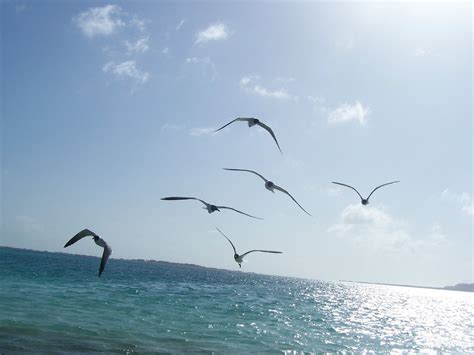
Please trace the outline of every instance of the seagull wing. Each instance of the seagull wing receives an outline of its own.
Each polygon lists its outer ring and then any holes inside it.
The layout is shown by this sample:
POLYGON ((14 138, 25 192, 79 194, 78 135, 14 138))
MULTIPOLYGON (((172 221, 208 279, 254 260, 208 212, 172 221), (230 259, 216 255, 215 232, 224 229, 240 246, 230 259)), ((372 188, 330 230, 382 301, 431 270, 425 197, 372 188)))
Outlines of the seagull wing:
POLYGON ((227 168, 223 168, 224 170, 235 171, 240 171, 249 172, 254 174, 258 176, 266 182, 268 181, 267 179, 260 174, 254 171, 245 169, 235 169, 227 168))
POLYGON ((358 194, 361 199, 362 201, 363 199, 363 198, 357 190, 353 187, 349 185, 337 182, 332 182, 332 183, 347 187, 352 189, 358 194))
POLYGON ((106 262, 107 264, 108 259, 112 252, 112 250, 106 243, 104 249, 102 256, 100 265, 99 274, 98 276, 100 277, 105 268, 106 262))
POLYGON ((237 121, 248 121, 251 119, 249 118, 237 118, 235 119, 230 122, 219 128, 212 133, 214 133, 221 130, 231 124, 237 121))
POLYGON ((265 124, 261 122, 260 122, 257 124, 263 128, 268 131, 273 138, 277 145, 277 146, 281 153, 282 153, 282 151, 277 140, 275 135, 273 131, 270 127, 265 124))
POLYGON ((312 215, 306 211, 296 200, 289 192, 282 188, 276 185, 274 185, 274 188, 288 195, 303 211, 310 216, 312 215))
POLYGON ((234 254, 238 254, 237 253, 236 249, 232 242, 220 229, 216 227, 217 230, 228 240, 232 247, 234 251, 234 254))
POLYGON ((257 217, 243 212, 233 208, 225 206, 215 206, 219 209, 227 209, 232 210, 236 212, 247 216, 252 218, 259 219, 263 220, 263 218, 257 217))
POLYGON ((205 205, 208 206, 209 204, 202 200, 197 198, 191 197, 163 197, 165 198, 161 198, 161 200, 169 201, 186 200, 195 200, 199 201, 205 205))
POLYGON ((391 181, 393 182, 389 182, 376 187, 377 188, 374 188, 367 198, 367 201, 373 193, 378 189, 384 186, 400 182, 401 181, 391 181))
POLYGON ((79 240, 85 237, 90 236, 97 236, 96 234, 88 229, 84 229, 71 238, 64 246, 64 248, 65 248, 73 244, 79 240))
POLYGON ((241 255, 241 257, 243 257, 248 254, 254 252, 258 252, 271 253, 280 254, 283 252, 279 251, 262 250, 251 250, 241 255))

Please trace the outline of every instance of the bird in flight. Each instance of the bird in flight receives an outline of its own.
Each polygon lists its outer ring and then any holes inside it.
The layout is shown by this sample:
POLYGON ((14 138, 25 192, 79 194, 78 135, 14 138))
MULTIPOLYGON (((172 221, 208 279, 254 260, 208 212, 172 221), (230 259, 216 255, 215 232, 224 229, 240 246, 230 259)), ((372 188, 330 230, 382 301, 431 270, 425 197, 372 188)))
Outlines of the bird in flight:
POLYGON ((267 125, 261 122, 259 119, 255 118, 237 118, 235 119, 216 130, 215 129, 214 133, 219 131, 231 124, 237 121, 243 121, 248 123, 248 127, 251 127, 257 125, 265 129, 273 138, 280 152, 282 153, 282 151, 280 147, 276 137, 272 129, 267 125))
POLYGON ((385 183, 376 187, 372 191, 366 199, 364 199, 358 191, 353 187, 349 185, 337 182, 332 182, 332 183, 350 188, 354 190, 359 196, 361 200, 362 205, 368 205, 369 203, 369 199, 374 192, 378 189, 384 186, 400 182, 401 181, 393 181, 391 182, 385 183))
POLYGON ((223 206, 218 206, 211 204, 208 203, 200 199, 192 197, 164 197, 166 198, 161 198, 161 200, 169 201, 186 200, 195 200, 199 201, 205 205, 203 206, 206 206, 202 208, 207 210, 209 214, 219 210, 219 213, 221 209, 228 209, 255 219, 262 219, 264 218, 257 217, 243 212, 238 210, 231 207, 223 206))
POLYGON ((251 250, 245 253, 240 255, 238 254, 234 245, 230 239, 218 228, 216 227, 219 233, 220 233, 228 240, 232 247, 234 251, 234 259, 241 269, 241 265, 244 260, 243 259, 246 255, 251 253, 253 252, 257 252, 270 253, 279 254, 283 253, 279 251, 259 250, 251 250))
POLYGON ((96 234, 88 229, 84 229, 78 233, 67 242, 64 246, 65 248, 75 243, 81 239, 85 237, 91 236, 95 243, 96 244, 104 249, 101 260, 98 277, 100 277, 104 270, 109 257, 111 255, 112 251, 111 247, 101 238, 96 234))
POLYGON ((273 182, 266 179, 265 177, 258 173, 252 170, 243 169, 239 169, 223 168, 224 170, 233 171, 239 171, 248 172, 254 174, 264 180, 265 184, 265 188, 273 193, 275 189, 284 193, 288 195, 304 212, 310 216, 312 215, 306 211, 296 200, 289 192, 273 183, 273 182))

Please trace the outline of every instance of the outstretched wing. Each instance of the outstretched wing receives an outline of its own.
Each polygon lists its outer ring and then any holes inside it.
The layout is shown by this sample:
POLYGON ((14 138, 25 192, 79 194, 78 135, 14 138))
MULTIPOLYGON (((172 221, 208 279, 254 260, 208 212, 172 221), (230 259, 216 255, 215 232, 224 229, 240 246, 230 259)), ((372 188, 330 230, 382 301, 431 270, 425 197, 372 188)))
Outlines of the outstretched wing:
POLYGON ((271 253, 280 254, 283 252, 279 251, 262 250, 251 250, 241 255, 241 257, 243 257, 248 254, 254 252, 258 252, 271 253))
POLYGON ((385 186, 396 183, 401 182, 399 181, 391 181, 393 182, 389 182, 376 187, 377 188, 374 188, 367 198, 367 201, 373 193, 378 189, 384 186, 385 186))
POLYGON ((112 252, 112 250, 106 243, 106 247, 105 245, 104 250, 102 256, 99 270, 99 274, 98 276, 100 277, 105 268, 106 262, 107 264, 108 259, 112 252))
POLYGON ((232 210, 236 212, 247 216, 253 218, 263 220, 263 218, 257 217, 243 212, 233 208, 225 206, 215 206, 219 209, 227 209, 232 210))
POLYGON ((71 238, 64 246, 64 248, 65 248, 73 244, 79 240, 85 237, 90 236, 97 236, 96 234, 88 229, 84 229, 71 238))
POLYGON ((254 171, 245 169, 238 169, 226 168, 222 168, 225 170, 234 171, 238 171, 249 172, 254 174, 258 176, 266 182, 268 181, 267 179, 260 174, 254 171))
POLYGON ((205 205, 207 206, 209 204, 204 201, 200 199, 192 197, 163 197, 165 198, 161 198, 161 200, 171 201, 184 200, 195 200, 199 201, 205 205))
POLYGON ((219 128, 212 133, 214 133, 221 130, 231 124, 237 121, 247 121, 247 122, 251 119, 249 118, 237 118, 235 119, 230 122, 219 128))
POLYGON ((232 242, 220 229, 216 227, 216 228, 218 231, 219 232, 228 240, 232 247, 234 251, 234 254, 238 254, 237 253, 236 249, 232 242))
POLYGON ((303 211, 310 216, 312 215, 306 211, 296 200, 289 192, 282 188, 276 185, 274 185, 274 188, 288 195, 303 211))
POLYGON ((276 137, 273 131, 270 127, 265 124, 261 122, 260 122, 257 124, 263 128, 268 131, 273 138, 276 143, 277 146, 281 153, 282 153, 282 151, 280 147, 276 137))
POLYGON ((332 183, 347 187, 352 189, 358 194, 361 199, 362 201, 363 199, 363 198, 357 190, 353 187, 349 185, 337 182, 332 182, 332 183))

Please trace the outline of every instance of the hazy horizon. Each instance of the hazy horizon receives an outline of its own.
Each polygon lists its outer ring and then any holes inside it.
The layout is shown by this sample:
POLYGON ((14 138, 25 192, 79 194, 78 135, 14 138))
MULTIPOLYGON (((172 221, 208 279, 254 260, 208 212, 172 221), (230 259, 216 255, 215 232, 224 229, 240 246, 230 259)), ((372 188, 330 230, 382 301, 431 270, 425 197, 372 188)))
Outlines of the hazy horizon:
POLYGON ((255 249, 282 250, 282 255, 250 254, 241 271, 322 280, 360 280, 383 283, 441 286, 474 282, 472 128, 472 3, 361 3, 329 2, 263 3, 63 2, 3 1, 1 5, 1 231, 1 246, 99 256, 103 252, 88 238, 64 250, 65 242, 84 227, 93 230, 113 247, 112 258, 163 260, 238 271, 230 244, 214 230, 218 226, 234 243, 239 252, 255 249), (211 203, 227 205, 264 218, 261 222, 226 210, 209 215, 198 201, 160 201, 165 196, 195 196, 211 203), (267 191, 259 178, 247 173, 225 171, 221 168, 253 169, 289 191, 313 217, 307 216, 287 195, 267 191), (237 117, 257 117, 275 130, 283 155, 265 130, 238 122, 217 133, 210 132, 237 117), (335 180, 355 186, 365 196, 376 186, 395 179, 402 182, 378 190, 364 207, 354 191, 330 183, 335 180))

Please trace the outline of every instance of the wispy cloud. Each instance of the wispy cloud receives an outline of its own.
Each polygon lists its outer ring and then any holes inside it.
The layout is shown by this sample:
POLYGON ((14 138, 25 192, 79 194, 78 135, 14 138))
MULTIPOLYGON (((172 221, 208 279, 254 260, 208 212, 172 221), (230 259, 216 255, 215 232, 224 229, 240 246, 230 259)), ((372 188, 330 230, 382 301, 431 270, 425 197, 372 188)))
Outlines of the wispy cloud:
POLYGON ((164 55, 168 56, 170 54, 170 50, 169 47, 166 47, 162 49, 161 53, 164 55))
POLYGON ((192 128, 190 132, 191 137, 192 136, 196 136, 207 135, 213 133, 215 130, 215 128, 192 128))
POLYGON ((200 72, 200 75, 204 76, 205 78, 212 81, 216 79, 218 75, 214 62, 208 57, 189 57, 185 59, 185 63, 186 65, 190 65, 198 67, 200 72))
POLYGON ((89 37, 93 37, 99 35, 105 36, 110 35, 117 31, 121 27, 125 26, 125 22, 121 19, 122 11, 118 5, 107 5, 103 7, 97 7, 91 8, 79 14, 75 20, 78 26, 84 34, 89 37))
POLYGON ((468 192, 456 193, 447 188, 440 194, 443 200, 455 203, 459 205, 463 213, 469 216, 474 216, 474 207, 471 195, 468 192))
POLYGON ((328 111, 328 123, 333 124, 345 123, 346 122, 355 121, 364 126, 367 122, 367 118, 370 113, 370 107, 364 106, 361 102, 357 101, 354 104, 344 103, 334 109, 328 111))
POLYGON ((297 97, 289 94, 287 90, 282 88, 278 89, 271 90, 266 88, 259 83, 259 76, 247 76, 241 78, 240 83, 241 88, 252 94, 258 95, 258 96, 271 98, 278 99, 297 99, 297 97))
POLYGON ((176 31, 179 31, 182 27, 186 21, 185 19, 181 19, 181 21, 177 24, 176 29, 176 31))
POLYGON ((206 43, 210 41, 223 40, 227 38, 229 34, 226 25, 219 23, 220 24, 215 24, 210 26, 203 30, 197 33, 196 37, 195 44, 202 44, 206 43))
POLYGON ((145 37, 133 42, 131 42, 127 40, 124 42, 127 48, 127 50, 129 54, 138 53, 144 53, 148 51, 150 47, 149 46, 149 37, 145 37))
POLYGON ((161 126, 161 131, 179 131, 183 129, 185 128, 183 127, 185 126, 172 123, 166 123, 161 126))
POLYGON ((147 82, 149 78, 149 73, 142 71, 138 69, 135 60, 131 60, 116 64, 113 62, 109 62, 103 66, 103 70, 104 72, 113 74, 116 77, 120 79, 125 78, 132 79, 135 83, 139 84, 143 84, 147 82))

